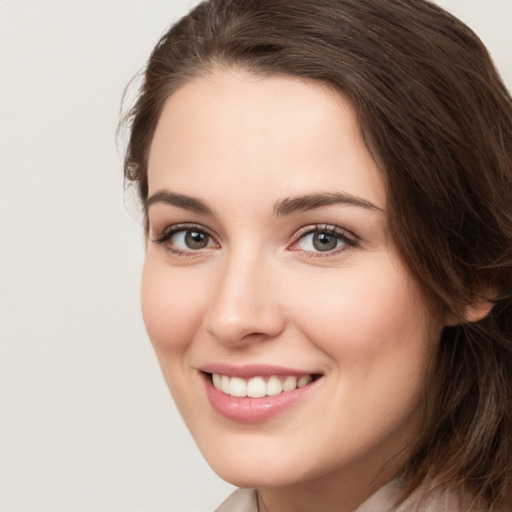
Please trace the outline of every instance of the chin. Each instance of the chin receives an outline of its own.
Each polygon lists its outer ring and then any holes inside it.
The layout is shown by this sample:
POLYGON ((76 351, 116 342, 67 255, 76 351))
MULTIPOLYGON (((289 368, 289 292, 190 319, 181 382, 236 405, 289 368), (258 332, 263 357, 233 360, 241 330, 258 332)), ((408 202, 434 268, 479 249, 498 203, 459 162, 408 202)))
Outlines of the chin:
POLYGON ((214 453, 210 450, 202 450, 204 457, 217 475, 224 480, 235 486, 245 488, 260 488, 285 487, 317 477, 315 469, 302 457, 294 456, 289 457, 283 456, 287 453, 292 456, 287 448, 275 449, 271 447, 267 450, 255 447, 252 451, 247 447, 238 448, 220 449, 214 453), (303 464, 297 464, 297 460, 302 460, 303 464))
POLYGON ((273 467, 269 464, 262 465, 256 464, 246 464, 242 467, 238 464, 231 464, 229 460, 212 467, 218 476, 232 485, 243 488, 265 488, 286 487, 303 481, 305 475, 300 475, 294 472, 290 468, 278 467, 273 467))

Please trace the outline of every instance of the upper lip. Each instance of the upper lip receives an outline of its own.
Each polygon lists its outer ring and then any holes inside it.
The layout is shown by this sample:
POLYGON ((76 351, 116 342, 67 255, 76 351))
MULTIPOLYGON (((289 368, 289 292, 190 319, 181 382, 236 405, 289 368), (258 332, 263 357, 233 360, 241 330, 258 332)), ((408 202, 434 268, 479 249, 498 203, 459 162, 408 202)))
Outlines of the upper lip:
POLYGON ((225 375, 232 377, 249 378, 257 376, 274 375, 292 376, 315 375, 320 375, 322 372, 305 370, 281 366, 260 364, 234 365, 226 363, 212 363, 210 364, 206 364, 198 368, 201 371, 205 373, 225 375))

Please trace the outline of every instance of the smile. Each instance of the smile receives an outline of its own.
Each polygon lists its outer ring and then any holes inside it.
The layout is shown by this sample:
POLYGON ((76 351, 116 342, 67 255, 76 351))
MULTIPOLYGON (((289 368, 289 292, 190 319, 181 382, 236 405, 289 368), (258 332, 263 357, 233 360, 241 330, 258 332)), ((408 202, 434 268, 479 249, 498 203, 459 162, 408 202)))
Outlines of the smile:
POLYGON ((256 376, 249 379, 238 377, 231 377, 227 375, 222 375, 215 373, 212 376, 212 382, 215 388, 230 396, 244 398, 242 397, 259 398, 267 396, 273 396, 292 391, 298 388, 302 388, 306 386, 314 380, 314 375, 305 375, 298 377, 293 375, 285 376, 279 376, 275 375, 267 376, 256 376))
POLYGON ((259 367, 234 368, 215 364, 215 368, 202 368, 201 372, 208 400, 215 411, 225 418, 238 423, 258 423, 279 416, 294 405, 303 401, 313 392, 324 379, 322 374, 310 373, 293 373, 277 367, 259 367))

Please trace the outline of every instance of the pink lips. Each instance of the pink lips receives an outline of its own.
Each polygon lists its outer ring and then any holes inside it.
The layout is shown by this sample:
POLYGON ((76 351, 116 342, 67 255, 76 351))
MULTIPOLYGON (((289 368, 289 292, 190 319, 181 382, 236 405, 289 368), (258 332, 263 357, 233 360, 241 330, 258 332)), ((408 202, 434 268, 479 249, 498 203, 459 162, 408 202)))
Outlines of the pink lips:
POLYGON ((260 398, 236 397, 229 395, 215 388, 212 383, 209 374, 216 373, 233 377, 250 378, 256 376, 279 375, 308 375, 304 372, 281 367, 252 365, 241 367, 237 367, 221 364, 216 364, 199 368, 204 374, 204 379, 207 397, 213 408, 221 415, 231 420, 242 423, 256 423, 268 420, 278 415, 308 395, 318 381, 316 380, 306 386, 272 396, 265 396, 260 398))

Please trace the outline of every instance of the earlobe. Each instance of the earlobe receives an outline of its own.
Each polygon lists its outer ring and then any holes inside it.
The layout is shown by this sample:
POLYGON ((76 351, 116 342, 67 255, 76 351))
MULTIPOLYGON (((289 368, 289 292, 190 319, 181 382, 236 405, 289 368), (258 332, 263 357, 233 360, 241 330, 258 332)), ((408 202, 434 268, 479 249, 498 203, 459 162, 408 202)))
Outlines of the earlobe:
POLYGON ((466 308, 464 315, 465 321, 469 323, 473 323, 483 319, 488 315, 494 306, 494 301, 487 299, 483 299, 474 304, 466 308))
POLYGON ((459 325, 463 323, 474 323, 479 321, 486 317, 491 311, 494 306, 493 298, 486 297, 477 298, 474 303, 468 305, 461 310, 460 314, 450 313, 446 316, 445 326, 451 326, 451 327, 459 325))

